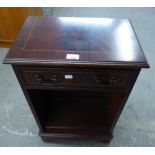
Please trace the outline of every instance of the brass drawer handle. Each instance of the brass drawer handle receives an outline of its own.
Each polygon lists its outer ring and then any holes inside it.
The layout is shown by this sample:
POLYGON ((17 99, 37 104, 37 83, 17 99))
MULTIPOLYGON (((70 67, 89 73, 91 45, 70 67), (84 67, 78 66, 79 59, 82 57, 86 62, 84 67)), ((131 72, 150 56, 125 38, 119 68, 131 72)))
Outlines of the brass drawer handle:
POLYGON ((96 82, 94 83, 101 84, 102 80, 102 79, 99 78, 101 77, 95 76, 94 75, 93 80, 96 82))
POLYGON ((35 75, 35 80, 38 81, 42 81, 42 76, 40 75, 35 75))
POLYGON ((117 84, 119 80, 120 79, 116 76, 112 76, 111 81, 110 80, 111 84, 117 84))
POLYGON ((60 77, 56 76, 58 75, 53 75, 51 79, 51 81, 58 82, 56 81, 60 81, 60 77))

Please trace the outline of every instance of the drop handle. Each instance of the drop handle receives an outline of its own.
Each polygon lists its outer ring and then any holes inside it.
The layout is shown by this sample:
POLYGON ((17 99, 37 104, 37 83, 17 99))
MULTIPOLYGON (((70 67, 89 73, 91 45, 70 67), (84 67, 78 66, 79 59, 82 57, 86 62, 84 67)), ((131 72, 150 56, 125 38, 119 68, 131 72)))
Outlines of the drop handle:
POLYGON ((115 76, 112 76, 111 81, 112 84, 117 84, 119 80, 119 78, 115 76))
POLYGON ((40 75, 35 75, 36 82, 37 81, 42 81, 42 76, 40 75))
POLYGON ((55 82, 60 80, 60 79, 57 75, 53 75, 51 79, 52 81, 56 81, 55 82))
POLYGON ((95 83, 100 84, 101 84, 101 80, 102 81, 98 76, 94 76, 93 78, 95 82, 95 83))

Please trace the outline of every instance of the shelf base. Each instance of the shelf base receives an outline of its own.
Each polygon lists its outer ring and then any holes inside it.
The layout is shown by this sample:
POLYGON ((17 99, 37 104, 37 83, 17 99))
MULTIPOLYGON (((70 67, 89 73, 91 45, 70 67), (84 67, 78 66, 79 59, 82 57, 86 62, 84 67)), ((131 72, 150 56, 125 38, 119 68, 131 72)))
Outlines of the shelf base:
POLYGON ((72 133, 70 132, 66 133, 68 132, 64 133, 50 133, 40 132, 39 135, 42 139, 44 141, 49 142, 56 139, 65 139, 63 138, 67 139, 65 138, 72 139, 83 139, 100 140, 102 142, 106 143, 110 143, 110 142, 113 137, 111 133, 96 133, 90 132, 89 134, 88 130, 85 134, 85 132, 74 133, 73 131, 72 133))

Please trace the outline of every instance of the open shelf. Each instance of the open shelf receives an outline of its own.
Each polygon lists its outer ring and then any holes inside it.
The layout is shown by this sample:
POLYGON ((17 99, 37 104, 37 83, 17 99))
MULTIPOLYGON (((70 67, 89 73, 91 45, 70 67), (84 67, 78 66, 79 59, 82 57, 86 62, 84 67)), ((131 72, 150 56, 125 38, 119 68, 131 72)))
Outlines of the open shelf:
POLYGON ((76 137, 74 138, 83 137, 102 137, 106 136, 110 139, 112 136, 110 132, 110 127, 112 123, 118 109, 115 107, 118 107, 122 100, 125 92, 118 92, 113 93, 100 91, 95 92, 85 91, 53 90, 49 90, 27 89, 32 102, 34 108, 38 117, 43 130, 40 135, 43 139, 49 137, 53 138, 54 137, 76 137), (114 115, 109 115, 112 113, 114 115), (116 101, 117 98, 117 103, 116 101))
POLYGON ((42 125, 45 131, 46 132, 50 133, 55 131, 62 130, 68 131, 72 130, 76 131, 77 130, 90 130, 94 131, 99 129, 102 130, 107 130, 107 122, 105 114, 106 114, 105 110, 104 95, 103 93, 95 92, 97 93, 92 92, 80 91, 67 91, 39 90, 28 90, 29 94, 31 97, 32 103, 35 104, 33 108, 37 108, 36 111, 42 118, 39 119, 42 120, 42 125), (39 114, 42 113, 42 115, 39 114))
POLYGON ((50 132, 53 130, 57 129, 70 130, 74 129, 75 130, 86 130, 90 129, 94 130, 98 128, 103 129, 107 128, 106 127, 106 122, 105 117, 103 112, 104 110, 104 104, 98 103, 95 106, 90 103, 85 102, 84 98, 83 101, 84 102, 77 103, 78 101, 79 100, 73 97, 69 98, 70 97, 62 98, 58 96, 56 96, 53 98, 53 102, 49 103, 48 104, 48 108, 46 118, 46 125, 45 129, 50 132), (74 100, 77 100, 73 103, 70 102, 74 100))

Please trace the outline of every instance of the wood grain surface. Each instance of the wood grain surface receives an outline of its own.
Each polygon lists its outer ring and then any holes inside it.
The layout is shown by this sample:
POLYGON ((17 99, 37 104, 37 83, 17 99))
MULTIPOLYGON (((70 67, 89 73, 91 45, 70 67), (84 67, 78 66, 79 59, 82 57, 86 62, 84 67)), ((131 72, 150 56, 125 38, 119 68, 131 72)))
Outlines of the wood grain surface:
POLYGON ((109 66, 114 65, 120 67, 120 66, 139 67, 149 67, 146 59, 129 20, 120 20, 108 18, 80 18, 58 17, 38 17, 32 16, 26 19, 25 25, 22 28, 13 46, 10 50, 4 62, 7 63, 17 63, 31 65, 37 65, 38 63, 42 63, 42 65, 57 65, 57 63, 65 65, 86 65, 88 64, 109 66), (66 59, 66 54, 75 54, 79 55, 79 60, 70 60, 66 59))

